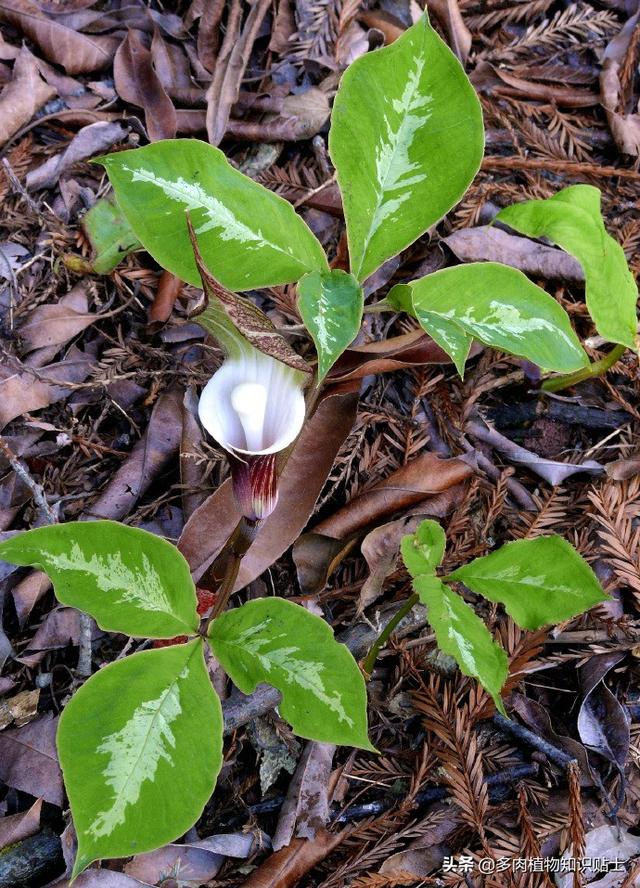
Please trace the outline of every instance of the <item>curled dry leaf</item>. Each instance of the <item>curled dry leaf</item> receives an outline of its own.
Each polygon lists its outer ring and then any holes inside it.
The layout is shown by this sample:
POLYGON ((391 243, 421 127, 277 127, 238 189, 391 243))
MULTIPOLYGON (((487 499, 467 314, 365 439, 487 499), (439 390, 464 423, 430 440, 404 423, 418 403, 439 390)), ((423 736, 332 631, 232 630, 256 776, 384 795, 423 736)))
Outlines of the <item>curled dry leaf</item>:
POLYGON ((382 594, 385 581, 390 574, 395 570, 399 557, 401 540, 405 535, 413 533, 425 516, 421 514, 413 516, 403 517, 375 528, 366 535, 361 544, 361 550, 369 569, 369 574, 362 586, 358 603, 358 616, 382 594))
MULTIPOLYGON (((351 430, 357 412, 358 392, 333 389, 321 400, 314 414, 305 424, 293 448, 280 477, 278 503, 274 511, 265 522, 256 540, 242 560, 235 590, 242 588, 266 570, 296 540, 308 521, 340 447, 351 430)), ((230 482, 226 481, 189 519, 179 540, 178 547, 189 563, 196 582, 219 553, 240 519, 230 482)))
POLYGON ((121 519, 131 511, 140 497, 149 487, 179 448, 182 430, 182 392, 178 387, 173 387, 162 394, 153 409, 149 423, 142 437, 136 444, 129 456, 118 470, 106 488, 96 501, 83 515, 83 519, 90 520, 99 518, 117 520, 121 519))
POLYGON ((315 595, 323 589, 329 577, 337 568, 340 563, 357 544, 358 538, 354 536, 346 540, 337 540, 331 537, 312 532, 308 532, 301 535, 293 545, 292 556, 296 569, 299 586, 304 595, 315 595))
POLYGON ((145 47, 135 31, 130 30, 117 51, 114 60, 114 75, 116 90, 123 101, 144 108, 146 129, 151 141, 174 138, 177 131, 176 111, 159 78, 154 69, 151 52, 145 47))
POLYGON ((104 69, 110 64, 118 44, 117 38, 107 36, 87 35, 63 25, 53 17, 47 16, 36 3, 29 0, 0 0, 0 19, 16 27, 39 47, 47 59, 63 66, 68 74, 81 74, 104 69))
POLYGON ((154 885, 161 882, 169 872, 179 872, 180 884, 184 888, 195 888, 215 877, 227 857, 245 859, 255 852, 262 839, 254 834, 233 833, 211 836, 201 841, 170 844, 151 852, 137 855, 125 865, 124 872, 128 875, 140 880, 142 884, 154 885))
POLYGON ((513 235, 493 226, 480 226, 458 230, 442 240, 459 259, 466 262, 493 261, 512 266, 531 276, 567 281, 584 282, 584 274, 580 265, 574 257, 562 250, 542 244, 530 239, 513 235))
POLYGON ((44 164, 28 173, 25 181, 27 189, 33 190, 53 187, 64 172, 74 164, 85 159, 106 151, 114 145, 127 137, 129 131, 123 125, 117 122, 97 122, 82 128, 62 153, 49 158, 44 164))
POLYGON ((271 4, 270 0, 256 0, 252 6, 246 19, 244 27, 240 32, 241 3, 233 3, 229 13, 224 43, 218 56, 213 71, 213 78, 206 95, 207 103, 206 125, 209 141, 212 145, 217 146, 225 135, 232 106, 236 103, 249 58, 260 27, 271 4))
POLYGON ((64 799, 62 775, 58 762, 55 741, 57 718, 47 715, 31 722, 24 727, 10 728, 0 733, 0 777, 8 786, 17 789, 61 807, 64 799))
POLYGON ((626 23, 618 34, 613 38, 604 51, 600 77, 601 99, 613 137, 622 153, 634 156, 640 155, 640 113, 635 112, 629 114, 618 110, 622 94, 621 72, 626 59, 630 43, 633 38, 640 21, 640 11, 637 11, 626 23))
POLYGON ((263 121, 257 122, 230 118, 227 123, 226 136, 234 138, 265 142, 294 141, 310 139, 320 131, 329 117, 330 109, 328 97, 321 88, 312 87, 303 93, 284 97, 282 110, 279 114, 268 114, 263 121))
POLYGON ((148 318, 149 333, 157 333, 170 318, 176 301, 182 290, 184 282, 174 274, 165 270, 160 275, 155 297, 149 311, 148 318))
POLYGON ((466 426, 466 431, 472 438, 485 442, 503 453, 509 461, 523 465, 553 486, 557 486, 576 473, 586 473, 592 475, 601 474, 604 470, 602 465, 594 460, 585 460, 583 464, 565 463, 543 458, 532 452, 516 444, 489 426, 479 417, 474 417, 466 426))
MULTIPOLYGON (((315 532, 339 539, 346 537, 384 517, 417 504, 457 486, 475 472, 472 466, 458 458, 440 459, 435 453, 427 452, 398 469, 385 479, 357 496, 330 517, 322 521, 314 528, 315 532)), ((430 512, 428 502, 425 507, 426 512, 430 512)))
POLYGON ((464 22, 457 0, 429 0, 429 9, 433 11, 446 30, 449 45, 462 64, 465 65, 471 47, 472 39, 471 33, 464 22))
POLYGON ((251 875, 239 888, 292 888, 315 866, 327 857, 344 839, 346 832, 330 833, 323 829, 318 831, 314 840, 300 839, 293 839, 289 845, 274 853, 260 866, 251 875))
MULTIPOLYGON (((357 380, 374 373, 390 372, 399 369, 423 365, 451 363, 451 359, 423 330, 416 330, 389 339, 347 349, 334 365, 328 376, 329 382, 340 382, 348 380, 357 380)), ((469 356, 477 355, 483 348, 474 342, 469 356)))
POLYGON ((277 851, 288 845, 295 834, 298 838, 315 839, 317 830, 325 827, 329 819, 329 792, 333 759, 336 747, 331 744, 309 741, 306 745, 288 789, 286 798, 282 806, 273 840, 273 850, 277 851))
POLYGON ((4 88, 0 97, 0 146, 7 141, 27 123, 41 107, 55 95, 55 90, 44 81, 40 75, 37 61, 26 47, 22 47, 15 61, 11 80, 4 88))
POLYGON ((8 846, 20 841, 36 833, 40 827, 40 820, 42 804, 43 799, 37 799, 35 803, 27 810, 14 815, 3 817, 0 821, 0 850, 8 846))
POLYGON ((504 68, 482 61, 478 65, 470 75, 470 79, 478 91, 497 97, 502 95, 551 103, 561 107, 577 108, 596 106, 600 101, 597 93, 573 87, 568 87, 522 79, 507 72, 504 68))
POLYGON ((627 480, 639 474, 640 474, 640 455, 636 455, 616 460, 607 464, 605 468, 607 474, 612 480, 621 481, 627 480))
POLYGON ((579 735, 585 746, 602 756, 615 766, 622 777, 629 753, 630 739, 630 722, 628 713, 604 682, 607 673, 625 657, 623 652, 613 652, 591 657, 579 671, 581 684, 585 695, 579 710, 577 724, 579 735))

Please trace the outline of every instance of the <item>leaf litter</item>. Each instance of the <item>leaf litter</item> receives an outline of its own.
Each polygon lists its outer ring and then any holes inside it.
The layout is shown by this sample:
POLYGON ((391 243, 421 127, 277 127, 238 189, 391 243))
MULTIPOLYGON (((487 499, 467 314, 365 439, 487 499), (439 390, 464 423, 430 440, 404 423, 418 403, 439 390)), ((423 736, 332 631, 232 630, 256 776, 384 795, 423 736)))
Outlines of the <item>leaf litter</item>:
MULTIPOLYGON (((437 654, 420 613, 393 638, 370 684, 372 735, 380 757, 308 743, 292 777, 282 769, 264 796, 247 722, 272 710, 279 697, 268 690, 224 702, 231 732, 223 778, 195 831, 173 846, 83 873, 77 888, 133 888, 140 885, 282 886, 378 888, 435 882, 449 853, 484 857, 560 856, 573 846, 595 856, 619 849, 624 871, 608 875, 607 885, 638 884, 640 798, 638 638, 640 598, 637 358, 629 353, 610 376, 581 387, 576 398, 541 399, 518 360, 475 348, 463 381, 436 345, 409 320, 371 314, 361 339, 344 354, 329 376, 333 387, 306 430, 282 478, 281 502, 245 563, 237 585, 253 596, 279 593, 319 610, 350 645, 366 646, 408 593, 408 578, 397 560, 398 539, 424 515, 437 516, 447 531, 447 571, 511 539, 562 533, 602 572, 617 602, 549 632, 523 633, 503 614, 474 603, 508 652, 515 734, 503 733, 484 694, 437 654), (576 759, 580 776, 557 763, 576 759)), ((295 204, 339 266, 342 211, 326 149, 326 120, 341 71, 349 60, 404 32, 419 4, 288 0, 246 8, 236 0, 166 7, 73 0, 0 2, 0 141, 3 150, 0 315, 0 422, 3 440, 28 474, 19 482, 12 462, 0 457, 3 529, 9 532, 38 523, 43 500, 65 520, 105 516, 152 529, 179 543, 198 580, 206 576, 236 518, 222 455, 199 432, 189 403, 221 359, 190 315, 198 291, 166 278, 123 229, 105 276, 95 275, 83 216, 106 193, 100 170, 85 161, 99 153, 183 133, 221 143, 234 164, 295 204)), ((638 214, 638 13, 633 3, 439 1, 430 5, 434 20, 470 75, 483 103, 488 142, 482 170, 462 201, 431 234, 375 274, 380 287, 461 261, 505 261, 546 283, 598 357, 600 347, 583 306, 581 268, 564 252, 490 226, 499 209, 518 200, 546 198, 563 186, 587 180, 601 187, 607 227, 624 248, 634 272, 640 271, 638 214)), ((0 840, 15 856, 35 855, 32 886, 68 885, 59 836, 68 818, 54 743, 56 715, 75 687, 81 633, 73 611, 57 607, 42 573, 0 569, 2 684, 0 731, 0 840)), ((278 328, 298 323, 292 287, 280 287, 256 296, 278 328)), ((95 632, 89 640, 95 670, 140 645, 121 636, 95 632)), ((292 750, 286 724, 270 714, 277 741, 292 750)), ((586 883, 606 885, 600 873, 585 871, 586 883)), ((311 359, 309 341, 295 339, 296 348, 311 359)), ((447 875, 444 883, 463 886, 460 876, 447 875)))

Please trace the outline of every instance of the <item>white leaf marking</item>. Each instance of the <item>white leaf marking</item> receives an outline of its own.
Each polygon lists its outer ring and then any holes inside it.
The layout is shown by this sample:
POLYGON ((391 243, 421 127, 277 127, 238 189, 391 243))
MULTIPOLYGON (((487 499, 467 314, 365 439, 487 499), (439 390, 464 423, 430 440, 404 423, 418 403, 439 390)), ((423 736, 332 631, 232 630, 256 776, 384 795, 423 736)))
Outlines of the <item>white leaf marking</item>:
POLYGON ((124 563, 119 552, 110 553, 102 556, 94 553, 89 557, 83 552, 78 543, 74 542, 69 553, 62 553, 55 555, 47 554, 47 562, 59 570, 67 570, 85 573, 92 576, 99 590, 106 593, 116 593, 121 601, 134 604, 143 610, 152 612, 159 611, 173 613, 174 609, 168 599, 160 577, 147 555, 142 554, 141 570, 133 570, 124 563))
MULTIPOLYGON (((97 753, 109 754, 109 760, 102 773, 106 784, 114 791, 110 807, 98 813, 88 831, 96 838, 111 834, 116 827, 126 821, 126 807, 137 803, 144 781, 153 781, 161 759, 173 764, 171 752, 177 744, 171 726, 182 712, 178 681, 174 681, 155 699, 143 702, 136 708, 131 717, 120 730, 106 736, 97 749, 97 753)), ((186 666, 178 678, 184 678, 189 673, 186 666)))

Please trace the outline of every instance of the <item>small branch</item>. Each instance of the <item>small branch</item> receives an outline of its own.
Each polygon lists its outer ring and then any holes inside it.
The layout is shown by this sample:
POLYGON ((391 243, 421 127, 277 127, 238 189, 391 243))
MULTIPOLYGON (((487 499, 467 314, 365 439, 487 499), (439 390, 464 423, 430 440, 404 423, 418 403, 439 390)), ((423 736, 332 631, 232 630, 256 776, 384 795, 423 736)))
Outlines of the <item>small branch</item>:
POLYGON ((549 379, 544 382, 541 387, 543 391, 550 392, 556 392, 589 379, 602 376, 616 364, 624 354, 627 349, 625 345, 617 345, 603 358, 590 364, 589 366, 570 374, 560 376, 549 379))
POLYGON ((562 750, 553 745, 517 722, 506 718, 497 713, 493 718, 494 724, 504 733, 541 752, 551 761, 564 770, 571 765, 577 765, 577 760, 562 750))
MULTIPOLYGON (((49 505, 43 488, 32 477, 27 467, 13 452, 0 436, 0 449, 16 474, 31 491, 43 523, 50 525, 57 524, 59 520, 58 511, 49 505)), ((91 642, 92 634, 92 621, 88 614, 79 610, 79 651, 77 669, 78 674, 83 677, 91 676, 92 652, 91 642)))
POLYGON ((372 674, 378 655, 398 625, 419 601, 418 593, 414 593, 394 615, 389 621, 371 647, 363 664, 363 670, 368 677, 372 674))
POLYGON ((49 524, 53 524, 58 523, 58 516, 56 510, 52 509, 48 502, 42 486, 37 483, 31 475, 27 467, 13 452, 4 440, 0 437, 0 449, 16 474, 32 492, 33 498, 41 514, 44 523, 49 524))

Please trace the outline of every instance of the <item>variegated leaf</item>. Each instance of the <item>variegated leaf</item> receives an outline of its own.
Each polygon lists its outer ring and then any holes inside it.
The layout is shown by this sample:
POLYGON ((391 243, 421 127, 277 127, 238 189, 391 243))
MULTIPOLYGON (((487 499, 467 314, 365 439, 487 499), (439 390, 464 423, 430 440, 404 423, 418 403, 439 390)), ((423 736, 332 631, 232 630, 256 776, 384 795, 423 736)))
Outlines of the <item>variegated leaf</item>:
POLYGON ((364 303, 363 291, 355 278, 341 270, 333 270, 329 272, 312 272, 301 279, 298 285, 298 308, 303 321, 312 336, 318 355, 318 381, 322 381, 337 359, 345 350, 358 334, 362 318, 364 303))
POLYGON ((164 267, 186 281, 199 286, 200 278, 190 244, 185 215, 190 214, 207 267, 224 286, 239 291, 296 281, 310 270, 327 270, 327 261, 321 245, 289 203, 233 168, 219 149, 195 139, 176 139, 156 142, 147 146, 102 157, 99 161, 106 167, 119 204, 133 230, 146 250, 164 267))
POLYGON ((444 532, 438 523, 430 519, 423 520, 414 533, 403 537, 401 544, 401 552, 404 564, 409 572, 413 577, 433 574, 441 562, 445 551, 446 540, 444 532))
POLYGON ((324 742, 349 745, 369 750, 373 749, 367 736, 367 698, 363 676, 348 649, 336 641, 327 623, 300 606, 280 598, 261 598, 224 613, 213 622, 210 632, 210 641, 215 654, 232 680, 244 694, 251 693, 259 683, 265 682, 277 688, 284 696, 278 710, 299 736, 324 742))
POLYGON ((507 207, 498 214, 497 219, 529 237, 547 237, 575 257, 580 263, 585 274, 587 307, 601 336, 610 342, 636 347, 638 289, 622 248, 606 231, 600 210, 600 190, 590 185, 568 186, 547 200, 535 200, 507 207))
POLYGON ((502 603, 515 622, 524 629, 532 630, 569 619, 608 599, 590 566, 569 543, 562 538, 554 535, 510 542, 486 556, 475 560, 453 572, 447 579, 458 580, 477 593, 492 601, 502 603))
MULTIPOLYGON (((413 313, 427 332, 459 362, 468 348, 468 342, 454 337, 448 344, 445 333, 453 334, 458 329, 468 337, 473 337, 490 346, 525 358, 546 370, 569 372, 588 365, 588 358, 571 326, 567 313, 555 300, 518 270, 498 263, 487 262, 469 264, 443 269, 406 285, 411 290, 413 313), (447 324, 447 331, 442 326, 443 322, 447 324)), ((404 285, 400 294, 401 305, 408 305, 404 285)), ((394 305, 395 295, 392 289, 388 300, 394 305)))
POLYGON ((414 578, 413 585, 422 602, 427 608, 427 618, 434 631, 438 646, 442 651, 455 659, 461 671, 466 675, 476 678, 492 697, 497 708, 502 714, 506 714, 500 695, 500 691, 508 676, 508 658, 503 648, 495 642, 486 626, 469 605, 454 591, 435 576, 422 575, 414 578))
POLYGON ((387 259, 404 249, 446 214, 460 200, 479 168, 483 151, 483 130, 481 108, 474 90, 456 57, 434 31, 425 15, 389 47, 361 56, 344 73, 333 107, 329 146, 342 195, 348 236, 351 271, 362 282, 387 259))
POLYGON ((102 629, 143 637, 170 638, 180 634, 191 634, 197 630, 199 621, 196 611, 196 595, 188 564, 177 548, 156 535, 111 521, 86 521, 41 527, 18 535, 0 544, 0 559, 21 565, 39 567, 51 578, 57 598, 63 603, 83 610, 92 615, 102 629))
POLYGON ((222 714, 219 700, 212 687, 204 661, 202 639, 197 638, 187 644, 138 653, 111 664, 98 672, 74 695, 61 714, 57 744, 78 841, 78 850, 72 876, 79 875, 93 860, 129 856, 154 849, 178 838, 196 822, 213 791, 222 760, 222 714))

